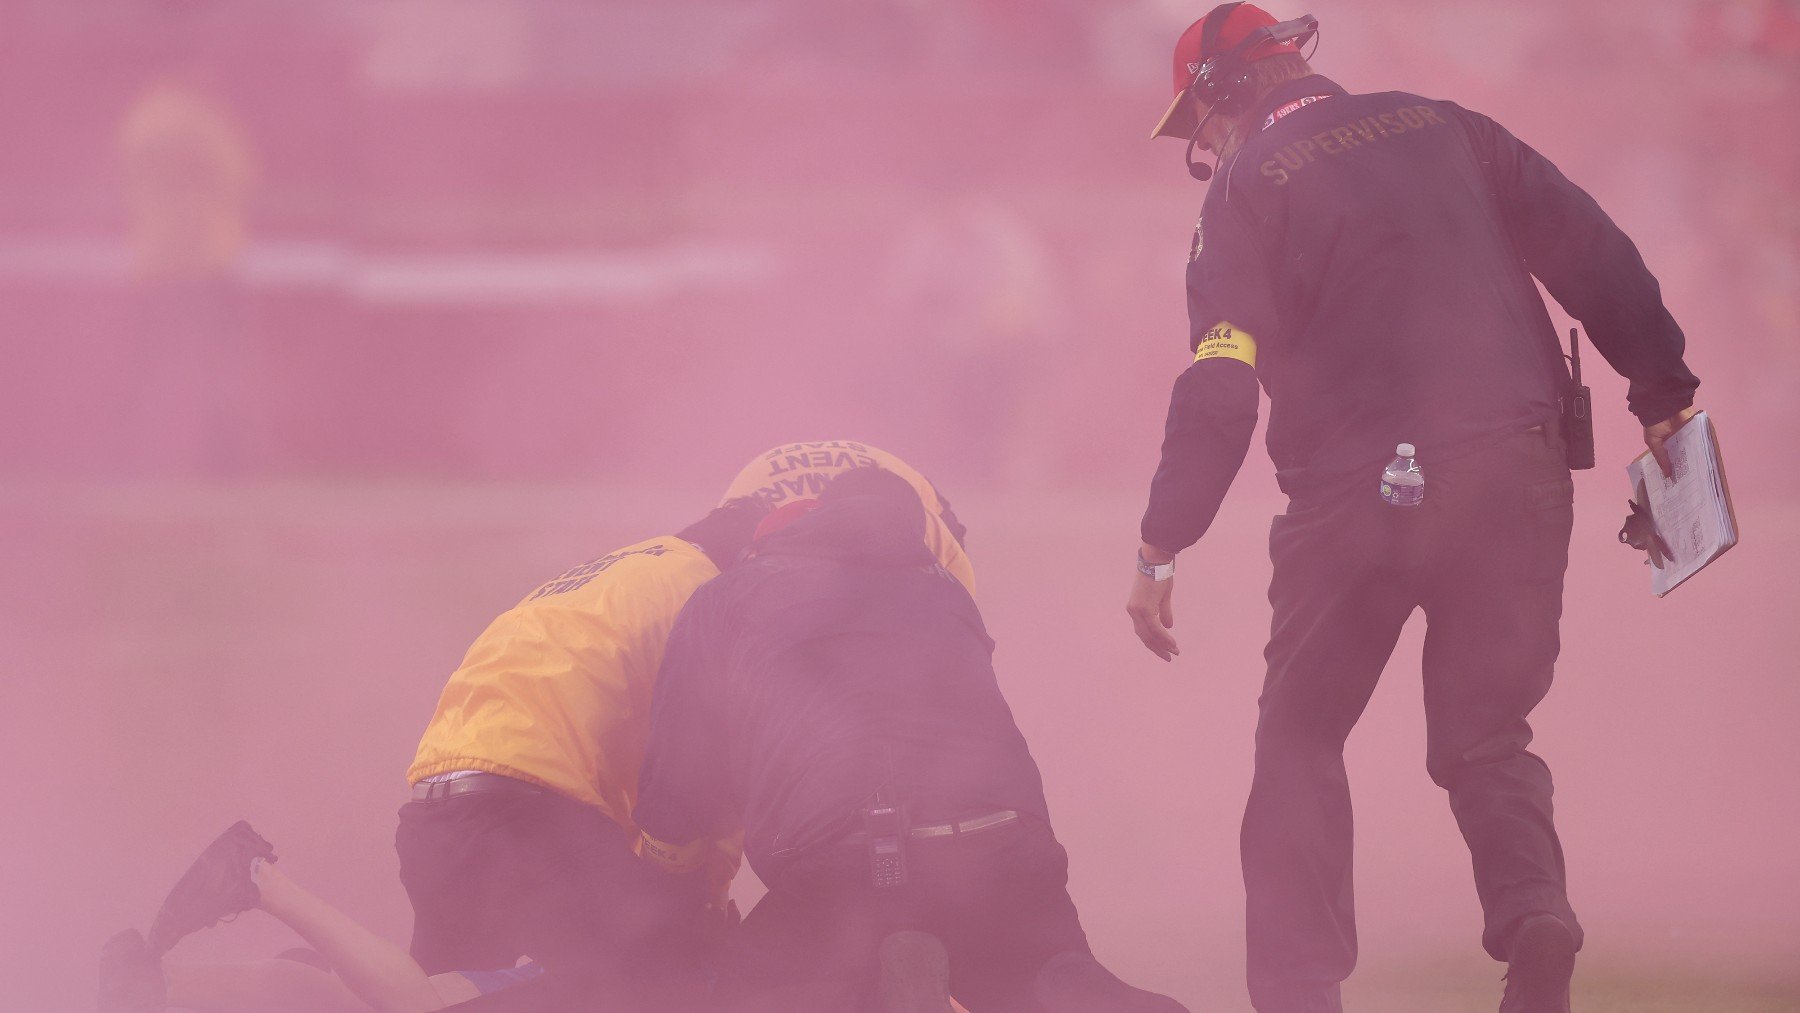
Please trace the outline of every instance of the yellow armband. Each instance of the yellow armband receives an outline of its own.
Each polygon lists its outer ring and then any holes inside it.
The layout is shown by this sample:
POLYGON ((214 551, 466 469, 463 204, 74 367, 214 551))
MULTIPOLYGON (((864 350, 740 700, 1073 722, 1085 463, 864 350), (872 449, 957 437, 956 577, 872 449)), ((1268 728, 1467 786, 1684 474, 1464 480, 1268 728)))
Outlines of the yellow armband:
POLYGON ((707 849, 707 839, 702 839, 683 846, 657 840, 646 833, 640 833, 639 854, 666 872, 678 874, 690 872, 699 867, 707 849))
POLYGON ((1222 321, 1206 332, 1196 348, 1195 361, 1217 358, 1229 358, 1238 360, 1254 368, 1256 364, 1256 342, 1253 336, 1227 321, 1222 321))

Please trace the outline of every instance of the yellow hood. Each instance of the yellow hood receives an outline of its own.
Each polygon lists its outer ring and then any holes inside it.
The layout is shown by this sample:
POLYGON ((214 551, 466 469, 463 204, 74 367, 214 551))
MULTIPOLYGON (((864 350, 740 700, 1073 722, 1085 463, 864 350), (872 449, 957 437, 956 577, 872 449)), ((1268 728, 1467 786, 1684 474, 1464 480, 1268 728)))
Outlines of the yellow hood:
POLYGON ((857 467, 879 467, 901 476, 916 490, 927 512, 926 544, 949 573, 956 577, 973 597, 976 589, 972 564, 950 528, 948 508, 930 481, 900 458, 867 444, 853 441, 834 440, 792 443, 774 447, 749 462, 729 485, 724 500, 750 495, 764 500, 773 508, 795 499, 816 497, 834 476, 857 467))

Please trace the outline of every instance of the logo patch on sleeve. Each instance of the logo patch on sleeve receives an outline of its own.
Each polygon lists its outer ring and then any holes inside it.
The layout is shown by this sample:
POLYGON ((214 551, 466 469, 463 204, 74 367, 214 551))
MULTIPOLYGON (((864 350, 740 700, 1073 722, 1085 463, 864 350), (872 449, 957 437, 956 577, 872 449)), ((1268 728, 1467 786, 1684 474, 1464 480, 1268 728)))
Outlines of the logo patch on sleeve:
POLYGON ((1231 358, 1245 363, 1254 369, 1256 362, 1256 342, 1252 335, 1225 321, 1221 321, 1206 332, 1196 348, 1195 361, 1217 358, 1231 358))
POLYGON ((1196 220, 1190 251, 1190 263, 1194 262, 1202 251, 1203 247, 1203 218, 1196 220))

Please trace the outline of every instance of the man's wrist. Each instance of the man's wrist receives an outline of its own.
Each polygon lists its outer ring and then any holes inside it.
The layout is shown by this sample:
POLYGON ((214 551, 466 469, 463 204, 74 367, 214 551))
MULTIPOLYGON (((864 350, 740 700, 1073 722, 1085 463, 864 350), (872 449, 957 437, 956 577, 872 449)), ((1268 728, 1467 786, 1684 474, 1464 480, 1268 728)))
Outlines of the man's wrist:
POLYGON ((1176 557, 1176 553, 1166 551, 1147 542, 1142 542, 1138 551, 1139 558, 1149 564, 1154 565, 1160 565, 1166 563, 1172 563, 1176 557))
POLYGON ((1647 410, 1642 406, 1638 406, 1631 412, 1645 429, 1677 419, 1685 413, 1690 413, 1695 410, 1694 402, 1691 397, 1684 400, 1672 400, 1660 402, 1653 402, 1651 407, 1647 410))
POLYGON ((1154 581, 1159 582, 1171 579, 1174 575, 1174 555, 1146 545, 1138 550, 1136 563, 1138 572, 1154 581))
POLYGON ((1698 409, 1690 405, 1674 412, 1654 423, 1650 423, 1643 425, 1646 430, 1662 427, 1676 428, 1698 413, 1698 409))

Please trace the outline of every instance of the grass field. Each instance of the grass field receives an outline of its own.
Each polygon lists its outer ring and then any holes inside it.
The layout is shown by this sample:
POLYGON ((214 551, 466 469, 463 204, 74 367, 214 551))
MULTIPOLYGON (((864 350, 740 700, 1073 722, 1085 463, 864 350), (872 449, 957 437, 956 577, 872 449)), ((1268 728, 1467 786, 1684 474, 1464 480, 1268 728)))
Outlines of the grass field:
MULTIPOLYGON (((0 758, 15 776, 0 845, 8 872, 0 905, 1 1009, 48 1013, 89 1008, 93 954, 111 930, 144 921, 194 850, 230 821, 245 816, 276 843, 287 868, 383 935, 405 940, 410 920, 390 847, 405 765, 444 677, 483 624, 544 575, 685 520, 705 507, 712 489, 288 483, 207 487, 8 486, 0 516, 21 551, 0 607, 11 658, 0 758)), ((1739 499, 1740 524, 1757 538, 1666 602, 1647 595, 1641 571, 1613 541, 1613 509, 1579 509, 1558 687, 1535 718, 1539 747, 1558 775, 1559 823, 1588 940, 1578 973, 1577 1009, 1595 1011, 1800 1011, 1800 797, 1792 730, 1800 712, 1792 574, 1800 563, 1800 516, 1788 505, 1739 499)), ((1138 508, 1135 494, 959 495, 1003 685, 1043 771, 1058 832, 1071 854, 1071 886, 1096 952, 1128 980, 1175 995, 1196 1010, 1245 1010, 1236 844, 1267 613, 1263 537, 1274 501, 1254 493, 1233 494, 1210 539, 1184 557, 1176 595, 1181 661, 1165 666, 1138 648, 1120 609, 1138 508)), ((1451 1013, 1497 1007, 1502 967, 1482 956, 1466 854, 1441 796, 1423 772, 1415 622, 1349 746, 1357 811, 1361 968, 1346 986, 1347 1007, 1370 1013, 1451 1013)), ((175 960, 251 960, 292 945, 279 925, 249 917, 183 943, 175 960)))
MULTIPOLYGON (((1769 968, 1761 972, 1722 972, 1713 977, 1694 967, 1663 971, 1647 967, 1589 966, 1581 963, 1573 993, 1573 1008, 1584 1013, 1791 1013, 1800 1009, 1800 973, 1769 968)), ((1357 976, 1344 990, 1347 1009, 1401 1013, 1488 1013, 1496 1009, 1502 988, 1497 965, 1482 964, 1480 969, 1445 961, 1408 968, 1368 968, 1357 976), (1466 980, 1483 969, 1492 980, 1486 988, 1434 988, 1431 982, 1466 980)), ((1217 1009, 1238 1008, 1222 997, 1217 1009)))

